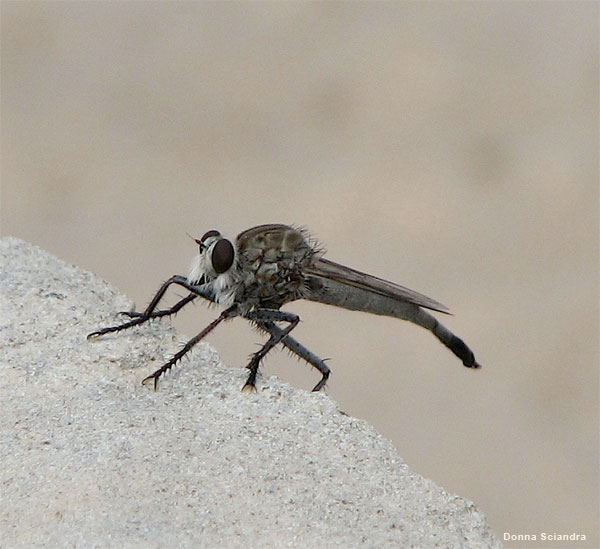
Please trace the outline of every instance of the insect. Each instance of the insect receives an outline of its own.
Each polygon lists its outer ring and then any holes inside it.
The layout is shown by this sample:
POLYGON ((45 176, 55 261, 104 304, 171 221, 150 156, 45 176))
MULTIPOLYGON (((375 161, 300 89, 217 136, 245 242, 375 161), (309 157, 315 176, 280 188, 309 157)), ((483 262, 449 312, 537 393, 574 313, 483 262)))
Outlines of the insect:
POLYGON ((176 275, 165 281, 144 312, 127 312, 131 320, 119 325, 101 329, 88 335, 88 339, 123 330, 156 318, 172 315, 199 296, 224 308, 220 315, 192 339, 163 366, 144 379, 142 383, 153 381, 156 390, 159 378, 174 365, 221 322, 239 316, 248 320, 270 336, 264 345, 252 355, 248 364, 249 374, 242 391, 254 391, 260 362, 276 345, 281 344, 317 369, 323 375, 312 391, 318 391, 324 387, 331 372, 325 362, 289 335, 301 319, 295 314, 280 309, 286 304, 301 298, 353 310, 394 317, 412 322, 430 331, 469 368, 479 368, 473 353, 465 343, 451 332, 425 309, 448 314, 447 307, 424 295, 396 284, 325 259, 323 251, 304 230, 281 224, 265 224, 243 231, 233 243, 215 230, 208 231, 198 240, 199 254, 194 258, 188 277, 176 275), (170 308, 159 310, 158 306, 169 287, 174 284, 185 288, 190 293, 170 308))

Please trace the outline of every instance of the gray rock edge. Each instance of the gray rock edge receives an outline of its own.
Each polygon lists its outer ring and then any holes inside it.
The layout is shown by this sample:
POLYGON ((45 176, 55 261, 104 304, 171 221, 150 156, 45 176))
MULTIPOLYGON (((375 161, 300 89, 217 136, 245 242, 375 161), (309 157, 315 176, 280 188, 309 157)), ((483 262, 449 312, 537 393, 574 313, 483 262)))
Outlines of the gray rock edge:
POLYGON ((391 443, 365 422, 343 414, 328 395, 295 389, 273 377, 259 379, 258 394, 241 393, 247 371, 223 366, 215 350, 205 343, 199 344, 188 360, 166 377, 157 393, 139 383, 186 341, 164 319, 90 342, 85 339, 90 331, 119 322, 115 312, 132 308, 132 302, 97 276, 63 262, 39 248, 12 237, 0 239, 0 391, 3 411, 0 426, 0 547, 394 547, 501 547, 476 506, 410 471, 391 443))

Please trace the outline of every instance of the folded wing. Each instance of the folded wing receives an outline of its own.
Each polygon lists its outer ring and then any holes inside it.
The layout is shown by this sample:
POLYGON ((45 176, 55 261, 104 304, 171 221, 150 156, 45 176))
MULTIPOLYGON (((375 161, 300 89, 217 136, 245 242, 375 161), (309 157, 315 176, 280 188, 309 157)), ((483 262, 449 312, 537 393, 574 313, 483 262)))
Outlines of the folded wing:
POLYGON ((303 269, 309 277, 309 287, 306 298, 310 300, 331 304, 354 310, 360 310, 377 314, 404 317, 404 314, 395 314, 393 306, 388 310, 392 303, 412 304, 443 313, 449 314, 449 309, 437 301, 422 294, 386 280, 364 273, 321 257, 316 257, 303 269), (380 296, 385 299, 379 299, 375 296, 380 296))

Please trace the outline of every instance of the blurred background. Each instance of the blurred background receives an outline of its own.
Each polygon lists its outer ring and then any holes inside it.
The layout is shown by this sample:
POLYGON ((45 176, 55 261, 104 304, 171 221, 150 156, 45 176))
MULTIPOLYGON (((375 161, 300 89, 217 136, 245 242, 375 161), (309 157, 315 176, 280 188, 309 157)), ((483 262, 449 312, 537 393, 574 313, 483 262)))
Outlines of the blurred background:
MULTIPOLYGON (((585 533, 587 542, 504 542, 507 547, 598 547, 598 3, 204 3, 6 2, 2 2, 2 140, 1 233, 29 241, 78 266, 101 275, 144 307, 166 277, 185 273, 198 247, 188 238, 214 228, 231 237, 252 226, 273 221, 306 226, 327 247, 329 258, 415 289, 448 305, 455 315, 441 320, 471 346, 484 369, 469 371, 427 331, 407 323, 300 301, 287 307, 304 319, 293 335, 330 363, 332 375, 327 391, 347 413, 367 420, 392 441, 412 469, 478 504, 497 534, 585 533)), ((209 339, 229 366, 241 369, 262 338, 240 319, 220 327, 209 339)), ((320 376, 282 351, 269 355, 262 371, 309 390, 320 376)), ((217 315, 198 301, 173 322, 191 337, 217 315)), ((178 383, 176 371, 161 384, 165 392, 178 383)))

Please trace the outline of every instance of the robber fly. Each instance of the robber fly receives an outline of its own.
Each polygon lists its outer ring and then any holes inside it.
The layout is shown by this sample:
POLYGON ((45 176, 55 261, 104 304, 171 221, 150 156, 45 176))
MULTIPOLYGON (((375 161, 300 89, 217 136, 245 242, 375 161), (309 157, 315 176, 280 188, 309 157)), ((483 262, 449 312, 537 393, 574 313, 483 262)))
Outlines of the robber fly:
POLYGON ((142 383, 153 381, 155 390, 161 376, 175 364, 222 321, 240 316, 248 320, 270 336, 266 343, 252 356, 247 367, 250 372, 242 390, 254 391, 260 361, 279 343, 316 368, 323 375, 312 391, 317 391, 324 387, 331 372, 324 361, 289 335, 301 319, 296 314, 280 310, 285 304, 300 299, 305 299, 349 309, 398 318, 412 322, 430 331, 469 368, 479 368, 473 353, 465 343, 451 332, 426 310, 448 313, 447 307, 424 295, 396 284, 325 259, 322 250, 303 230, 281 224, 267 224, 251 228, 239 234, 234 243, 224 237, 216 230, 207 231, 198 241, 199 253, 194 259, 188 277, 176 275, 165 282, 144 311, 124 313, 132 319, 125 323, 90 333, 88 339, 123 330, 155 318, 172 315, 199 296, 224 308, 220 315, 203 330, 193 338, 162 367, 144 379, 142 383), (159 310, 158 305, 168 288, 173 284, 180 285, 190 293, 170 308, 159 310))

